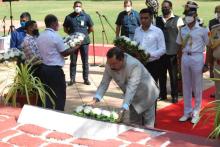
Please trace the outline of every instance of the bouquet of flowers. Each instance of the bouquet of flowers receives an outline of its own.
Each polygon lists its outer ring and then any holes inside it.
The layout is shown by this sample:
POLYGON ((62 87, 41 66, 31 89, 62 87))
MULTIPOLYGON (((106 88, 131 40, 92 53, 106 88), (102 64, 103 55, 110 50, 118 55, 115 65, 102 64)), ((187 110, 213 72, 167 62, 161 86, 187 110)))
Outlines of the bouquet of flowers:
POLYGON ((25 58, 25 57, 24 53, 16 48, 10 48, 7 52, 1 53, 0 54, 0 63, 7 61, 17 61, 15 60, 20 59, 24 60, 25 58))
POLYGON ((73 48, 74 47, 81 44, 83 41, 85 37, 86 36, 82 33, 76 32, 78 33, 75 33, 71 35, 64 38, 65 49, 73 48))
POLYGON ((87 106, 84 105, 80 106, 76 107, 76 108, 73 113, 74 115, 86 117, 92 118, 98 120, 104 121, 111 122, 115 123, 116 121, 119 117, 118 113, 117 113, 114 111, 102 110, 104 109, 98 108, 94 108, 90 106, 87 106))
POLYGON ((150 54, 145 52, 143 48, 144 47, 142 47, 135 41, 131 41, 128 37, 124 36, 121 36, 117 38, 114 41, 114 45, 120 48, 130 55, 136 58, 141 62, 144 64, 146 64, 150 56, 150 54))

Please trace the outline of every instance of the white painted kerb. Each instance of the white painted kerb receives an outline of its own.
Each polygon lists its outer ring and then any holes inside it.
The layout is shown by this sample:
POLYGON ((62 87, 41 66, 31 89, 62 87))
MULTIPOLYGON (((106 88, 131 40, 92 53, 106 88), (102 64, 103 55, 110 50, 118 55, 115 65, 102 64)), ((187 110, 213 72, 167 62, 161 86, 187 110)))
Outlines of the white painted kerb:
POLYGON ((72 115, 68 114, 66 114, 52 110, 45 109, 38 107, 28 105, 24 105, 18 119, 18 123, 25 124, 31 124, 39 126, 50 130, 54 130, 59 132, 63 132, 74 136, 75 137, 93 139, 100 140, 111 139, 116 137, 123 132, 128 130, 132 128, 127 126, 104 122, 93 120, 72 115))

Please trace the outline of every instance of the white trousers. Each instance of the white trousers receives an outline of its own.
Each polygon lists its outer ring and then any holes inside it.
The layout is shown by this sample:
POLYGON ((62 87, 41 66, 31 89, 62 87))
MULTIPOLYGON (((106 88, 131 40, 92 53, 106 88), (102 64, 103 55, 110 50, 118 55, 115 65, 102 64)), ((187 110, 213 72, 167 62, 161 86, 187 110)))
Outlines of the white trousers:
POLYGON ((192 53, 192 55, 183 54, 182 59, 181 68, 183 85, 183 89, 184 105, 184 115, 188 116, 192 114, 193 116, 198 115, 201 107, 202 95, 203 82, 202 80, 203 76, 203 72, 202 71, 204 63, 203 58, 204 58, 202 53, 192 53), (192 102, 192 92, 194 92, 195 100, 195 104, 193 109, 192 102))

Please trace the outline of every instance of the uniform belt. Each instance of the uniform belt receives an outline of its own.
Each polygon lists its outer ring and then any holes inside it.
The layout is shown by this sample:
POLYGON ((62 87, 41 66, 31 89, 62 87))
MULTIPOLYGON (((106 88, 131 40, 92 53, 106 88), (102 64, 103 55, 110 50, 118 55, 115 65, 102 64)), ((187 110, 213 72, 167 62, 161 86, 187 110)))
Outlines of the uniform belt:
POLYGON ((194 54, 198 54, 201 53, 202 55, 202 52, 183 52, 187 55, 190 56, 194 54))

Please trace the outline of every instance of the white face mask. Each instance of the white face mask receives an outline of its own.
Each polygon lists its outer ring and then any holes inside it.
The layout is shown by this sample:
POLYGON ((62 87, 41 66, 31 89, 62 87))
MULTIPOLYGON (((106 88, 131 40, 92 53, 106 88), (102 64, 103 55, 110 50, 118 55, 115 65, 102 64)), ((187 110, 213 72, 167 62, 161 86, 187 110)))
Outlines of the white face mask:
POLYGON ((132 8, 130 7, 125 7, 125 10, 126 12, 130 12, 132 8))
POLYGON ((186 24, 189 24, 193 22, 194 21, 194 17, 190 16, 186 16, 185 19, 186 24))
POLYGON ((80 13, 82 10, 82 8, 80 7, 75 7, 74 11, 77 13, 80 13))
POLYGON ((215 13, 215 17, 216 19, 220 19, 220 13, 215 13))

